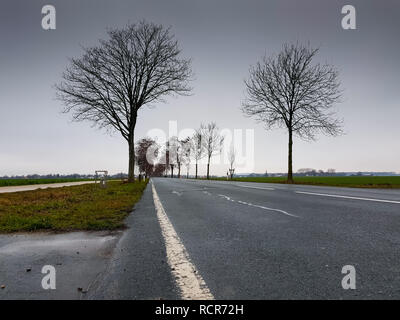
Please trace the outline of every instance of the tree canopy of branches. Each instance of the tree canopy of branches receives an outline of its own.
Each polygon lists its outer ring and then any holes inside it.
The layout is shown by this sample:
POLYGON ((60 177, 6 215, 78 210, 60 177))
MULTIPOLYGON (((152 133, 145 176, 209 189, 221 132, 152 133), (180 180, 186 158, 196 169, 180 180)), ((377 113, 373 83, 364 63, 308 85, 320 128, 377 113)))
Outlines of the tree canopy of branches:
POLYGON ((135 156, 134 147, 134 133, 139 109, 144 106, 162 101, 167 95, 187 95, 190 91, 189 82, 192 76, 190 60, 181 58, 181 51, 170 28, 143 21, 137 24, 132 24, 120 29, 113 29, 108 32, 108 40, 101 40, 98 46, 90 48, 85 48, 82 57, 71 59, 70 64, 63 75, 63 80, 56 87, 58 97, 66 106, 63 112, 71 112, 73 120, 78 121, 90 120, 95 126, 118 131, 128 143, 129 149, 129 160, 128 181, 134 181, 134 173, 135 156))
POLYGON ((210 165, 211 157, 217 154, 221 151, 224 138, 219 132, 219 128, 217 126, 215 122, 212 122, 207 125, 201 125, 200 132, 201 132, 203 147, 207 156, 207 179, 209 179, 210 165))
POLYGON ((330 135, 337 135, 341 133, 341 121, 336 118, 332 108, 334 104, 340 101, 341 93, 338 72, 331 66, 327 64, 313 63, 313 58, 317 55, 318 49, 313 49, 306 45, 296 44, 285 44, 281 52, 276 57, 266 57, 251 68, 249 77, 245 82, 247 97, 242 106, 242 111, 249 116, 253 116, 259 121, 264 123, 267 129, 277 126, 284 127, 288 130, 288 182, 293 183, 292 152, 294 135, 306 140, 313 140, 318 132, 330 135))

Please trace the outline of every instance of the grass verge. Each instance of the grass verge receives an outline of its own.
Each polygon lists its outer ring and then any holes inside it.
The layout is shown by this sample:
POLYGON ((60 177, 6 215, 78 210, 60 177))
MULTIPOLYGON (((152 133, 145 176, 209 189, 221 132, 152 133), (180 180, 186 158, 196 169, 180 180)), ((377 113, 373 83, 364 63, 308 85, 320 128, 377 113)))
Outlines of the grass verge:
MULTIPOLYGON (((294 177, 294 183, 297 184, 309 185, 330 186, 344 187, 363 188, 400 188, 400 176, 341 176, 335 177, 294 177)), ((233 178, 234 181, 254 182, 267 183, 286 183, 286 177, 244 177, 242 178, 233 178)), ((226 180, 226 178, 220 178, 217 180, 226 180)))
POLYGON ((93 179, 88 179, 66 178, 50 178, 48 179, 0 179, 0 187, 7 186, 18 186, 25 185, 44 184, 59 183, 70 182, 89 181, 93 179))
POLYGON ((6 233, 24 231, 34 231, 45 230, 62 231, 85 230, 111 230, 120 228, 124 226, 123 220, 132 210, 134 205, 140 198, 148 182, 123 183, 118 181, 113 181, 107 183, 107 188, 102 188, 98 185, 90 184, 68 187, 0 194, 0 233, 6 233))

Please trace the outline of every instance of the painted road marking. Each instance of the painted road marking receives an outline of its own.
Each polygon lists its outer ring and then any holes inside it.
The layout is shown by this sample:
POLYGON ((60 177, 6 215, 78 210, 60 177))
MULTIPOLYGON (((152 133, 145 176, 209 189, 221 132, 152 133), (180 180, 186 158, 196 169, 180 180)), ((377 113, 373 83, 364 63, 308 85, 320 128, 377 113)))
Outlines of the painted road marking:
POLYGON ((185 248, 166 214, 155 188, 153 181, 152 182, 152 186, 153 198, 158 218, 161 228, 165 243, 168 263, 177 285, 181 292, 182 299, 189 300, 214 300, 214 298, 200 274, 193 263, 191 263, 189 256, 185 248))
POLYGON ((225 195, 219 194, 220 197, 224 198, 229 201, 235 202, 235 200, 234 200, 229 197, 225 195))
POLYGON ((259 187, 244 185, 235 185, 239 187, 250 188, 255 189, 270 190, 275 190, 274 188, 266 187, 259 187))
POLYGON ((359 200, 368 201, 380 202, 389 203, 400 204, 400 201, 389 200, 377 199, 368 198, 356 197, 340 195, 336 195, 320 193, 316 193, 306 192, 296 191, 296 193, 303 194, 320 196, 331 197, 349 199, 359 200))
POLYGON ((243 205, 247 205, 253 207, 259 208, 265 210, 271 211, 275 211, 292 217, 299 218, 298 216, 291 214, 283 210, 266 207, 265 206, 255 205, 254 204, 242 201, 237 200, 239 201, 234 200, 227 196, 222 194, 219 194, 220 197, 224 198, 229 201, 234 202, 236 202, 243 205))

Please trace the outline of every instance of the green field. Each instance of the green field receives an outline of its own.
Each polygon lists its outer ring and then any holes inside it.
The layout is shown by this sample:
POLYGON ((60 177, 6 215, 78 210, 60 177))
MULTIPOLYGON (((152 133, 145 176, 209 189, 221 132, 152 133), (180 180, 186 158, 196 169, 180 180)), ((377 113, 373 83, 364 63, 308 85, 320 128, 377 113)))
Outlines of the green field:
POLYGON ((42 189, 30 191, 0 194, 0 233, 5 233, 23 231, 51 230, 56 231, 89 230, 113 230, 124 226, 123 220, 132 210, 135 203, 140 199, 147 182, 124 183, 117 181, 107 182, 107 188, 102 188, 98 185, 90 184, 68 187, 42 189))
MULTIPOLYGON (((353 187, 362 188, 400 188, 400 176, 335 176, 331 177, 294 177, 294 183, 297 184, 315 185, 328 186, 353 187)), ((245 177, 243 178, 235 178, 232 180, 237 181, 268 183, 286 183, 286 177, 245 177)), ((220 178, 217 180, 226 180, 226 178, 220 178)))
POLYGON ((0 187, 5 186, 19 186, 24 185, 43 184, 58 183, 69 182, 88 181, 92 179, 90 179, 62 178, 54 178, 50 179, 0 179, 0 187))

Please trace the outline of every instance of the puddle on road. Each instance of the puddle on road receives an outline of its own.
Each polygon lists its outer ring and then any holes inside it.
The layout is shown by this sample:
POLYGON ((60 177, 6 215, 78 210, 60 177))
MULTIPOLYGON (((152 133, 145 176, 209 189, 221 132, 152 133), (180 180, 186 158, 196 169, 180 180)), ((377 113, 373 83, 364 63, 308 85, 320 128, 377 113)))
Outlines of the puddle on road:
POLYGON ((32 252, 38 254, 58 250, 56 251, 76 252, 80 250, 84 252, 98 251, 103 248, 111 246, 117 241, 119 234, 115 232, 113 234, 101 232, 97 233, 73 232, 75 233, 61 234, 50 234, 28 235, 24 234, 11 236, 3 235, 0 238, 0 254, 21 254, 23 255, 32 252))
POLYGON ((0 291, 0 299, 82 299, 84 294, 76 288, 84 288, 85 292, 93 288, 96 283, 101 280, 107 270, 108 262, 123 231, 97 231, 95 232, 75 232, 62 234, 44 233, 0 235, 0 283, 6 287, 0 291), (43 290, 41 283, 43 277, 42 268, 46 265, 52 265, 57 270, 57 290, 43 290))

